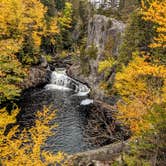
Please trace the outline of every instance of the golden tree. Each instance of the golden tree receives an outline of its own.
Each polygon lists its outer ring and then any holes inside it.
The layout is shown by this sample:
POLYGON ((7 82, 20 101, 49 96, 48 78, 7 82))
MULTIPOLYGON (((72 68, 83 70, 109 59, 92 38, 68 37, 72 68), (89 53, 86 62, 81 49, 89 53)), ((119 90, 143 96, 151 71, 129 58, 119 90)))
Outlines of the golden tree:
POLYGON ((61 14, 61 15, 58 19, 58 21, 62 31, 66 30, 67 29, 71 28, 72 16, 72 4, 68 2, 66 2, 65 5, 65 7, 61 14))
MULTIPOLYGON (((53 36, 53 34, 56 34, 60 31, 58 31, 56 18, 52 18, 48 25, 46 22, 45 15, 47 10, 39 0, 1 0, 0 7, 0 14, 1 12, 0 19, 0 99, 1 99, 0 103, 8 99, 8 100, 12 99, 16 96, 18 96, 21 90, 18 85, 28 73, 21 64, 18 59, 23 59, 19 53, 22 48, 28 45, 32 45, 34 49, 38 52, 40 48, 42 36, 53 36)), ((28 49, 26 54, 32 54, 30 49, 28 49)))
POLYGON ((144 0, 142 0, 142 9, 143 19, 145 19, 147 21, 153 22, 154 24, 154 26, 156 29, 157 35, 157 37, 154 37, 154 41, 150 46, 153 48, 161 47, 165 48, 166 46, 166 0, 152 0, 154 1, 148 0, 147 3, 148 1, 148 5, 145 5, 144 0), (155 26, 158 26, 156 27, 155 26))
POLYGON ((135 56, 133 60, 129 63, 127 67, 123 67, 123 70, 120 72, 118 72, 115 78, 115 83, 114 87, 117 89, 123 100, 119 101, 118 106, 120 113, 119 118, 125 122, 125 124, 129 124, 131 128, 132 131, 136 132, 140 132, 141 129, 147 129, 149 126, 150 128, 149 124, 144 123, 144 117, 148 112, 151 108, 154 103, 159 104, 166 101, 165 94, 166 96, 166 88, 165 90, 166 82, 166 67, 161 65, 157 65, 146 62, 146 58, 144 57, 135 56))
POLYGON ((55 155, 50 152, 41 149, 41 147, 45 142, 48 137, 48 136, 52 135, 51 129, 55 127, 55 125, 50 126, 52 125, 49 124, 51 120, 55 117, 55 112, 50 112, 45 106, 42 112, 37 111, 36 117, 35 126, 30 129, 25 129, 19 134, 18 126, 16 126, 10 130, 10 131, 6 137, 4 134, 4 132, 7 125, 11 123, 15 123, 16 120, 15 117, 19 111, 19 109, 17 109, 13 110, 12 114, 10 116, 7 112, 5 108, 1 109, 0 112, 1 115, 0 120, 0 156, 1 164, 5 166, 26 166, 24 165, 31 166, 43 166, 51 164, 55 164, 57 163, 62 164, 64 157, 63 153, 60 152, 55 155))

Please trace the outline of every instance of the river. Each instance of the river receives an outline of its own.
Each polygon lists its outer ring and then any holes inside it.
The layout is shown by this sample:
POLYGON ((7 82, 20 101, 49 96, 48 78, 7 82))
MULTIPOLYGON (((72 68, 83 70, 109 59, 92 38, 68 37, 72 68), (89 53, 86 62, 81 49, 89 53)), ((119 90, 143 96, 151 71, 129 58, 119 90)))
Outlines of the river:
POLYGON ((21 108, 21 113, 19 117, 19 122, 20 126, 27 127, 31 126, 33 124, 35 117, 35 112, 38 110, 42 110, 44 106, 50 107, 51 111, 59 110, 56 113, 56 117, 52 122, 58 124, 57 128, 53 129, 53 135, 48 138, 45 148, 54 152, 61 151, 71 154, 95 148, 94 146, 86 141, 87 135, 85 135, 85 127, 87 123, 88 119, 87 113, 88 109, 88 105, 93 103, 93 100, 89 99, 88 96, 90 89, 85 85, 71 78, 66 75, 65 70, 61 69, 57 69, 59 70, 53 72, 51 77, 50 84, 48 84, 44 87, 39 89, 35 89, 25 94, 20 104, 21 108))

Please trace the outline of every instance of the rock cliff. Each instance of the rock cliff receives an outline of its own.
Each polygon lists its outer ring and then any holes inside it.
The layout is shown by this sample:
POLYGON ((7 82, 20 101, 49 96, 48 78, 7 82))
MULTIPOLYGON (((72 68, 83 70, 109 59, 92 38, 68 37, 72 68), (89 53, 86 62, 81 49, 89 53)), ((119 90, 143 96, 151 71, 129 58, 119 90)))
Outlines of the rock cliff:
POLYGON ((77 78, 83 82, 87 83, 92 89, 95 98, 102 99, 104 95, 104 92, 100 89, 99 84, 102 79, 103 81, 103 75, 98 73, 98 66, 100 61, 104 59, 104 52, 108 44, 111 49, 110 50, 110 56, 114 57, 118 56, 118 52, 119 46, 121 42, 123 33, 125 28, 125 24, 124 23, 113 18, 109 18, 105 16, 101 15, 95 15, 89 20, 88 29, 87 45, 86 49, 90 48, 93 45, 97 50, 96 57, 94 58, 89 58, 89 60, 85 63, 89 63, 90 68, 90 72, 88 76, 86 76, 81 73, 80 66, 76 64, 74 64, 70 67, 69 72, 70 76, 77 78))

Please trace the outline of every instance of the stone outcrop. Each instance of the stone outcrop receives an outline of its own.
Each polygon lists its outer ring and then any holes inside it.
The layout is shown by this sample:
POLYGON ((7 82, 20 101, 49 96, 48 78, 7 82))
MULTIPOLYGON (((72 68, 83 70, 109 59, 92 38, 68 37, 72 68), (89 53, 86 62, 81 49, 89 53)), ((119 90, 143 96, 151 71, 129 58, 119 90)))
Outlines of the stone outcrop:
POLYGON ((112 164, 110 162, 118 159, 118 157, 120 161, 121 159, 119 157, 122 152, 127 152, 129 149, 129 141, 124 141, 126 142, 121 142, 108 145, 97 149, 79 153, 76 154, 68 157, 68 162, 75 166, 87 166, 91 165, 96 166, 108 166, 112 164))
POLYGON ((50 71, 45 68, 37 66, 36 67, 32 67, 29 69, 29 73, 27 78, 25 78, 23 82, 22 82, 20 86, 22 89, 26 89, 35 87, 43 85, 49 82, 50 75, 50 71))
MULTIPOLYGON (((69 75, 82 81, 83 82, 87 83, 92 89, 95 98, 103 100, 104 93, 105 92, 101 90, 99 85, 100 81, 104 79, 104 78, 103 74, 99 74, 98 71, 98 66, 100 61, 104 59, 104 52, 106 48, 106 44, 107 45, 113 44, 111 45, 110 56, 114 57, 118 56, 118 50, 122 40, 122 36, 125 28, 125 24, 124 23, 113 18, 109 18, 105 16, 101 15, 95 15, 90 19, 89 23, 88 28, 87 49, 93 45, 97 48, 97 53, 96 58, 90 58, 88 64, 89 62, 90 70, 90 74, 87 76, 82 75, 80 68, 80 66, 76 64, 74 64, 70 67, 68 71, 69 75), (109 43, 110 39, 112 41, 109 43)), ((112 74, 110 74, 111 80, 113 79, 112 74)))
POLYGON ((88 36, 87 47, 90 45, 94 44, 97 48, 98 50, 98 54, 100 54, 104 51, 105 47, 105 46, 107 42, 110 38, 113 38, 114 42, 116 42, 114 45, 113 55, 117 54, 118 46, 119 43, 117 43, 118 39, 119 41, 120 39, 119 35, 123 32, 125 28, 125 24, 124 23, 113 18, 109 18, 103 15, 95 15, 90 19, 88 27, 88 36))

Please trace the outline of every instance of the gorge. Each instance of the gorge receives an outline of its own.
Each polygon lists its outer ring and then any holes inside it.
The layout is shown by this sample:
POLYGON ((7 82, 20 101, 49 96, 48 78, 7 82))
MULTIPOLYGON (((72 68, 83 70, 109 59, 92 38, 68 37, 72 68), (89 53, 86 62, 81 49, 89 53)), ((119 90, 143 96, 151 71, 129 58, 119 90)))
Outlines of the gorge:
POLYGON ((166 35, 166 0, 67 0, 1 0, 0 5, 0 118, 0 166, 99 166, 164 166, 166 162, 166 122, 166 35))
MULTIPOLYGON (((87 50, 87 55, 89 50, 93 45, 96 49, 95 58, 89 58, 85 63, 89 65, 90 69, 90 74, 87 76, 82 73, 82 67, 78 63, 74 61, 69 64, 62 64, 55 61, 56 64, 52 63, 50 64, 53 71, 50 71, 49 67, 45 68, 47 75, 36 77, 32 76, 29 80, 34 79, 41 79, 43 76, 44 83, 48 83, 40 88, 34 89, 32 91, 25 93, 21 102, 21 115, 18 120, 21 126, 31 126, 31 121, 34 121, 33 117, 36 110, 41 110, 45 106, 49 107, 50 105, 52 111, 56 109, 58 110, 57 117, 53 122, 58 124, 57 129, 53 129, 54 135, 49 138, 47 144, 46 149, 56 152, 61 151, 71 154, 78 152, 86 151, 91 149, 95 149, 112 142, 116 142, 115 140, 120 138, 119 134, 124 136, 126 140, 129 136, 128 132, 124 133, 125 129, 121 128, 119 124, 114 123, 113 117, 111 117, 116 108, 105 108, 97 102, 98 99, 102 101, 104 106, 106 94, 100 87, 100 81, 104 79, 103 75, 99 74, 97 69, 99 64, 103 59, 105 50, 107 45, 111 44, 109 50, 109 51, 113 57, 118 57, 118 50, 122 40, 122 36, 125 29, 125 24, 121 21, 98 14, 93 16, 88 22, 87 32, 87 41, 85 50, 87 50), (102 116, 110 121, 105 123, 99 120, 99 121, 103 126, 98 128, 104 133, 107 133, 107 125, 116 126, 106 138, 99 139, 97 142, 93 141, 89 141, 94 134, 93 132, 97 132, 96 138, 100 135, 99 131, 93 131, 93 128, 87 130, 91 124, 91 121, 96 109, 96 116, 93 120, 98 123, 98 117, 102 116), (104 115, 100 115, 103 110, 104 115), (110 114, 107 118, 107 113, 110 114), (61 68, 57 67, 61 65, 61 68)), ((114 99, 110 99, 107 97, 110 103, 114 104, 114 99)), ((114 71, 110 76, 109 80, 113 80, 114 71)), ((65 57, 62 61, 65 62, 65 57)))

